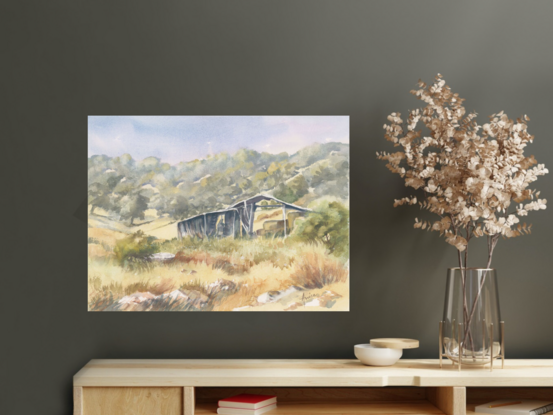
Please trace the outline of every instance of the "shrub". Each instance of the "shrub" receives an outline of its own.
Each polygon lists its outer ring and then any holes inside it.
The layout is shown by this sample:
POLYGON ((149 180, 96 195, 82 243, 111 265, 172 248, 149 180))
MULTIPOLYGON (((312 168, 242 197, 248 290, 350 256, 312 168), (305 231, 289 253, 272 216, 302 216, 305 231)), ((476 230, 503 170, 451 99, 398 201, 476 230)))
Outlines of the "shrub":
POLYGON ((335 201, 331 202, 327 201, 321 201, 305 219, 297 220, 298 224, 294 233, 295 237, 301 241, 306 242, 320 241, 324 244, 330 254, 347 257, 349 253, 349 211, 342 203, 335 201))
POLYGON ((203 294, 205 295, 209 294, 207 287, 207 284, 201 281, 201 279, 197 278, 196 278, 180 285, 179 290, 183 291, 188 290, 193 290, 198 291, 203 294))
POLYGON ((124 294, 129 295, 133 294, 137 292, 149 292, 155 295, 159 295, 173 291, 175 288, 175 284, 171 278, 164 278, 157 282, 143 281, 134 283, 127 285, 124 289, 124 294))
POLYGON ((137 231, 131 235, 117 241, 114 250, 115 257, 117 261, 122 267, 137 268, 147 266, 147 258, 154 253, 159 252, 159 245, 154 243, 156 238, 145 234, 141 231, 137 231))
POLYGON ((307 289, 322 288, 327 285, 339 282, 346 282, 349 273, 347 269, 338 261, 328 257, 325 257, 316 253, 306 253, 295 262, 295 271, 291 274, 291 278, 294 284, 307 289))
POLYGON ((220 269, 229 275, 238 275, 243 274, 249 271, 251 267, 255 265, 254 262, 246 259, 242 259, 239 261, 231 262, 231 258, 220 256, 213 262, 212 267, 214 269, 220 269))

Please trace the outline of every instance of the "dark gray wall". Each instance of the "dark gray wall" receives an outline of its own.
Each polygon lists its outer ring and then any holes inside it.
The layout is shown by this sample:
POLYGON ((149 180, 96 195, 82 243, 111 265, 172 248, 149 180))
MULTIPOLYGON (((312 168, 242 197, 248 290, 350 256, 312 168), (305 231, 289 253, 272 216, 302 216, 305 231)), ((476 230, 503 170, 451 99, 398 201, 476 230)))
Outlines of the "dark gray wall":
MULTIPOLYGON (((527 150, 553 169, 551 129, 553 74, 553 2, 471 1, 236 1, 110 1, 34 1, 0 5, 2 50, 1 98, 2 102, 2 240, 0 414, 69 414, 71 410, 71 376, 91 358, 352 358, 352 345, 383 335, 420 338, 421 349, 405 352, 405 357, 437 357, 437 324, 441 316, 447 266, 456 266, 455 251, 436 236, 411 228, 417 208, 392 209, 393 199, 407 194, 402 182, 374 158, 376 151, 390 148, 381 131, 387 113, 414 108, 418 103, 409 93, 419 78, 429 81, 438 71, 466 100, 466 107, 481 114, 481 120, 500 109, 515 117, 527 112, 532 119, 530 128, 537 141, 527 150), (87 115, 351 115, 351 311, 347 313, 220 313, 129 314, 87 313, 86 207, 87 115)), ((553 291, 550 212, 532 213, 533 235, 499 243, 494 263, 498 267, 508 358, 553 358, 551 295, 553 291)), ((551 198, 552 175, 539 182, 545 198, 551 198)), ((472 264, 483 265, 483 255, 472 264)))

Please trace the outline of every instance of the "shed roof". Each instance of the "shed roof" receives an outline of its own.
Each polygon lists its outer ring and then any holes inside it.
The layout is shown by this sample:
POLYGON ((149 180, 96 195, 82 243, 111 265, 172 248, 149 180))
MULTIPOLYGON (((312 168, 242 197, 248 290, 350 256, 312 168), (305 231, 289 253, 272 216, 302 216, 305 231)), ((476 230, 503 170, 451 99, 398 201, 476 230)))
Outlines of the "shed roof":
POLYGON ((305 212, 311 211, 310 209, 302 207, 289 203, 283 201, 272 196, 268 195, 261 194, 239 202, 234 203, 233 205, 229 206, 229 209, 234 208, 240 208, 243 204, 250 205, 265 200, 271 200, 276 201, 285 206, 293 209, 305 212))
POLYGON ((201 217, 205 216, 203 215, 217 214, 221 214, 225 213, 229 211, 234 211, 237 209, 232 208, 228 208, 226 209, 202 213, 189 218, 185 219, 179 222, 184 222, 201 217))
POLYGON ((290 209, 297 210, 303 212, 308 212, 312 210, 307 208, 302 207, 289 203, 283 201, 272 196, 268 195, 261 194, 235 203, 226 208, 226 209, 199 214, 181 221, 179 223, 185 222, 201 217, 205 215, 218 214, 222 214, 231 211, 235 211, 239 209, 243 208, 244 205, 248 206, 259 202, 265 200, 272 200, 277 202, 285 206, 290 209))

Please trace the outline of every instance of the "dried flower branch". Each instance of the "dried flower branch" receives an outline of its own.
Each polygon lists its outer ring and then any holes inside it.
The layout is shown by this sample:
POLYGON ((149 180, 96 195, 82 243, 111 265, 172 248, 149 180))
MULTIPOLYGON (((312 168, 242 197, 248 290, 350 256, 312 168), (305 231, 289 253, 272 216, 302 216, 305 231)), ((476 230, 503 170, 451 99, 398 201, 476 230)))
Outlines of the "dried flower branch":
POLYGON ((412 110, 404 122, 399 113, 392 113, 388 118, 390 124, 384 125, 386 139, 404 150, 392 153, 382 152, 376 153, 379 159, 386 160, 388 169, 404 178, 406 186, 422 190, 424 197, 420 202, 413 196, 393 201, 395 206, 418 203, 421 208, 440 216, 434 223, 416 218, 414 227, 429 231, 436 231, 458 250, 459 264, 461 268, 465 267, 468 259, 468 245, 471 238, 488 237, 488 263, 486 268, 490 267, 493 253, 499 238, 510 238, 530 233, 531 225, 521 224, 519 218, 525 216, 530 212, 546 208, 546 200, 538 198, 540 193, 527 187, 548 171, 543 164, 538 164, 534 156, 524 157, 524 148, 535 138, 527 132, 528 117, 524 116, 514 121, 502 112, 490 116, 490 122, 481 126, 475 121, 476 113, 466 114, 462 99, 447 86, 439 73, 431 86, 419 81, 419 89, 410 92, 426 104, 425 108, 412 110), (430 132, 426 137, 417 126, 422 122, 430 132))

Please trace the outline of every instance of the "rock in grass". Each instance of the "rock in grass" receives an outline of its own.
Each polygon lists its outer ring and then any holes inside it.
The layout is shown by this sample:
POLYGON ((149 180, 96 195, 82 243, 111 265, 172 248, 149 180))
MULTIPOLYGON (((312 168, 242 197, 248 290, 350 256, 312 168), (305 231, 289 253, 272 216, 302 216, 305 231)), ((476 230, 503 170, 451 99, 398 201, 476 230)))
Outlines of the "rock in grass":
POLYGON ((168 262, 172 261, 175 257, 175 255, 174 254, 163 252, 165 253, 156 253, 149 256, 148 259, 152 261, 163 262, 168 262))
POLYGON ((117 301, 105 310, 108 311, 146 311, 150 307, 151 301, 155 300, 156 296, 149 292, 137 292, 126 296, 117 301))
POLYGON ((181 290, 182 293, 188 297, 188 302, 193 306, 196 308, 201 309, 208 304, 209 299, 206 295, 197 290, 181 290))
POLYGON ((119 300, 120 305, 121 304, 135 304, 150 300, 156 297, 155 295, 149 292, 137 292, 130 295, 124 297, 119 300))
POLYGON ((272 303, 278 301, 283 298, 298 291, 302 291, 302 288, 295 286, 291 286, 284 290, 279 291, 273 290, 275 291, 270 291, 262 294, 257 298, 257 302, 261 304, 272 303))
POLYGON ((337 299, 343 297, 333 291, 327 290, 320 296, 305 304, 306 307, 312 306, 316 306, 330 308, 333 306, 337 299))
POLYGON ((166 294, 162 294, 156 297, 157 299, 162 300, 174 300, 172 301, 188 300, 189 297, 185 294, 183 293, 179 290, 175 290, 171 292, 166 294))
POLYGON ((139 292, 123 297, 108 307, 105 311, 162 311, 185 310, 200 310, 208 304, 208 297, 200 292, 195 290, 175 290, 156 296, 149 292, 139 292))
POLYGON ((213 295, 220 293, 218 292, 227 291, 232 291, 236 289, 236 285, 237 284, 232 281, 224 279, 221 278, 212 283, 207 286, 208 294, 213 295))

